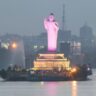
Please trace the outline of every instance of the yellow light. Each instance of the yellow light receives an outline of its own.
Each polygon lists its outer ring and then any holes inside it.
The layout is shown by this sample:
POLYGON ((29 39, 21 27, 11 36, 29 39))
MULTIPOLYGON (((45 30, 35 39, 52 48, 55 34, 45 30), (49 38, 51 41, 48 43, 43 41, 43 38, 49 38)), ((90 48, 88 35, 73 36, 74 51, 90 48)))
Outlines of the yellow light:
POLYGON ((77 68, 72 68, 71 71, 73 73, 77 72, 77 68))
POLYGON ((78 87, 77 89, 78 85, 77 87, 77 81, 72 81, 72 96, 77 96, 77 95, 78 87))
POLYGON ((14 42, 12 45, 13 50, 14 49, 17 48, 17 44, 14 42))

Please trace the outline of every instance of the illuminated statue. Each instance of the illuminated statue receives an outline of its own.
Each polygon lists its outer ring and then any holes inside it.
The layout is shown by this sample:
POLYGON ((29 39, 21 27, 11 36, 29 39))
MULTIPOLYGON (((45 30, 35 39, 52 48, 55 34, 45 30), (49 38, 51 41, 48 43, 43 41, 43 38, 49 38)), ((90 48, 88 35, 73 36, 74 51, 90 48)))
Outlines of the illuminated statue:
POLYGON ((54 14, 52 13, 51 13, 48 18, 47 17, 44 21, 44 26, 47 31, 48 37, 48 49, 49 53, 50 51, 55 52, 57 48, 57 41, 58 31, 59 29, 58 24, 55 20, 54 14))

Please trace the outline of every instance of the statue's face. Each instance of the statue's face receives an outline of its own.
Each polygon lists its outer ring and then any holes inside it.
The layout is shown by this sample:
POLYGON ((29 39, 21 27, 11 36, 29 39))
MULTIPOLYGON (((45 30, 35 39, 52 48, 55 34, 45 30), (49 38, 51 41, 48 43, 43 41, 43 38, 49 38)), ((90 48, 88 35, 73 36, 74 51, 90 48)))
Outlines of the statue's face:
POLYGON ((49 21, 54 21, 54 16, 52 15, 49 16, 49 21))

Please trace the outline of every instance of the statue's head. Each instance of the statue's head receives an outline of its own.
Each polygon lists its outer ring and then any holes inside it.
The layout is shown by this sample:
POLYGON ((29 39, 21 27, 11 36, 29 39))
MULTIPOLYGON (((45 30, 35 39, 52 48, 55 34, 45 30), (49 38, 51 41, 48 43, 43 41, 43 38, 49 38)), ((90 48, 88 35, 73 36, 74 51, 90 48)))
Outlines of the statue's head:
POLYGON ((55 18, 53 13, 52 12, 49 16, 48 20, 49 18, 49 21, 53 22, 51 21, 55 21, 55 18))

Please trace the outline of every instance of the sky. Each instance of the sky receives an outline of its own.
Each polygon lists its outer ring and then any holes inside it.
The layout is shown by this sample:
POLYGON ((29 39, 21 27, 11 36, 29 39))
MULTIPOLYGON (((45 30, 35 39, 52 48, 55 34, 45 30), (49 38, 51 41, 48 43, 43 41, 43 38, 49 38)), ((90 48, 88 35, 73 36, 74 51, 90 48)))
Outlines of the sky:
POLYGON ((78 35, 79 33, 80 27, 82 27, 87 21, 87 24, 93 28, 93 31, 96 36, 96 33, 96 0, 0 0, 0 35, 2 35, 8 33, 24 35, 36 35, 42 33, 40 32, 45 32, 45 30, 43 24, 44 18, 47 17, 52 11, 55 15, 55 17, 58 22, 60 27, 62 26, 62 6, 64 3, 66 7, 65 10, 66 29, 71 30, 72 30, 72 33, 78 35))

